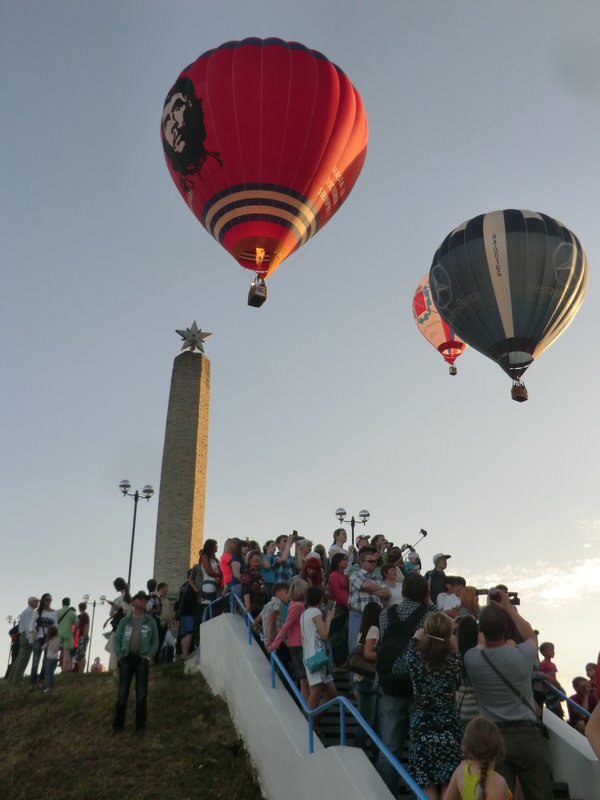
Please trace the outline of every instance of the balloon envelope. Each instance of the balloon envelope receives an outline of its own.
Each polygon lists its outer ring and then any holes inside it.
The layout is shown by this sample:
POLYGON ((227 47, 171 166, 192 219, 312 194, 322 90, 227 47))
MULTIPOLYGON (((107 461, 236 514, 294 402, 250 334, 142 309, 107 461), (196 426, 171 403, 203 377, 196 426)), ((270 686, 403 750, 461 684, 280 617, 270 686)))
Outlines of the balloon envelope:
POLYGON ((429 274, 427 273, 420 281, 414 293, 412 304, 413 318, 419 330, 428 342, 440 352, 446 362, 452 366, 457 358, 466 349, 466 344, 457 337, 454 330, 442 319, 433 301, 429 284, 429 274))
POLYGON ((295 42, 254 38, 226 43, 205 53, 183 71, 167 95, 163 111, 161 132, 167 167, 181 195, 203 226, 240 264, 264 278, 273 273, 280 263, 321 229, 341 206, 356 182, 366 155, 368 125, 361 98, 344 73, 323 55, 295 42))
POLYGON ((568 326, 581 306, 587 289, 588 275, 587 259, 577 237, 563 225, 547 215, 530 211, 504 210, 481 215, 461 225, 448 235, 435 254, 429 275, 433 299, 442 318, 455 329, 457 335, 475 349, 497 362, 513 380, 518 380, 535 358, 549 346, 568 326))

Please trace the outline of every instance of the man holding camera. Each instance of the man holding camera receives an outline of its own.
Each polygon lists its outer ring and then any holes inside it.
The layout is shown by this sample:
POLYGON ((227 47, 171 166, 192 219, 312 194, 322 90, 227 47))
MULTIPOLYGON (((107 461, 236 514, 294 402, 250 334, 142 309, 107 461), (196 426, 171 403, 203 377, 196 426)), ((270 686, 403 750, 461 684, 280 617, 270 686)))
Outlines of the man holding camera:
POLYGON ((275 541, 278 549, 272 569, 275 582, 282 583, 280 582, 290 583, 297 571, 297 562, 295 557, 291 555, 291 550, 292 546, 297 544, 299 538, 298 534, 295 530, 291 537, 284 534, 277 537, 275 541))
POLYGON ((530 624, 522 618, 504 591, 496 589, 489 592, 489 604, 480 612, 479 621, 485 644, 467 651, 464 656, 464 666, 476 692, 481 715, 494 721, 503 734, 506 747, 505 761, 495 768, 505 779, 511 791, 514 792, 515 776, 518 777, 527 800, 553 800, 550 769, 547 757, 541 721, 538 717, 532 691, 532 670, 537 661, 537 638, 530 624), (523 641, 515 646, 507 643, 508 632, 513 625, 523 641))

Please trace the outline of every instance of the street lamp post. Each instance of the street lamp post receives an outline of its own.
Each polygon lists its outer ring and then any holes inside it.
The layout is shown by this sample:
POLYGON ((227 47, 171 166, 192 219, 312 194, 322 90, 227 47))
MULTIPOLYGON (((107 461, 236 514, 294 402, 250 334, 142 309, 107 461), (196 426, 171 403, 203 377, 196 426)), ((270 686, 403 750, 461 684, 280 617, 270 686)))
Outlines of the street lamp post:
MULTIPOLYGON (((86 671, 90 672, 91 655, 93 639, 93 634, 95 614, 96 605, 98 604, 103 605, 107 598, 105 595, 100 595, 97 601, 95 598, 92 602, 92 617, 90 629, 89 645, 89 649, 87 661, 87 667, 86 671)), ((89 604, 91 597, 88 592, 81 597, 85 603, 89 604)))
POLYGON ((336 510, 335 514, 341 524, 350 524, 351 528, 352 546, 354 546, 354 530, 357 523, 365 525, 370 518, 370 514, 368 510, 364 509, 361 510, 358 515, 360 519, 357 521, 353 515, 350 519, 345 519, 347 511, 341 507, 336 510))
MULTIPOLYGON (((137 490, 133 493, 128 492, 131 487, 131 485, 129 481, 125 479, 120 482, 119 487, 124 496, 128 496, 134 499, 134 509, 132 530, 128 576, 127 583, 130 590, 130 586, 134 543, 136 520, 138 502, 141 496, 139 491, 137 490)), ((154 494, 154 490, 152 486, 148 484, 143 487, 142 492, 143 498, 149 501, 154 494)))

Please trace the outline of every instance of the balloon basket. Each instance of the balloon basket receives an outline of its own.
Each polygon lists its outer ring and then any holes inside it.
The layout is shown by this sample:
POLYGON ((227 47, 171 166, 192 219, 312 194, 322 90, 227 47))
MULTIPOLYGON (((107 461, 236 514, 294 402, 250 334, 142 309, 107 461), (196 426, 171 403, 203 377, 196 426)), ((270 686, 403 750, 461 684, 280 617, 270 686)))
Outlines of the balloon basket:
POLYGON ((450 365, 449 368, 449 375, 454 376, 458 375, 457 374, 457 367, 453 365, 450 365))
POLYGON ((263 279, 258 278, 251 284, 248 296, 248 305, 252 307, 261 307, 267 299, 268 293, 267 287, 263 279))
POLYGON ((514 381, 511 391, 511 395, 512 399, 518 402, 524 402, 528 400, 528 392, 524 384, 520 381, 514 381))

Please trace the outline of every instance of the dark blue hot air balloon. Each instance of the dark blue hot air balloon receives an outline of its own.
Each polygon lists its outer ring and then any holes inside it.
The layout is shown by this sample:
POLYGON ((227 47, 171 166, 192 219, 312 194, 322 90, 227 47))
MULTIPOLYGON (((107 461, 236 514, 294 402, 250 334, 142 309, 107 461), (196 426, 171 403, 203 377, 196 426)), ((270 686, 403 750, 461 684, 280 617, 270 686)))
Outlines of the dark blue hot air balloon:
POLYGON ((513 380, 512 398, 519 401, 527 400, 527 392, 520 379, 526 369, 568 326, 581 306, 587 289, 588 269, 586 256, 577 237, 561 223, 544 214, 523 210, 503 210, 480 215, 464 223, 449 234, 435 253, 429 275, 430 285, 435 305, 441 316, 463 341, 498 363, 513 380))

